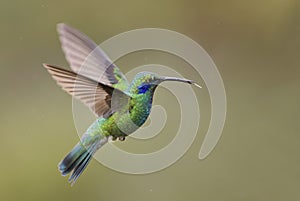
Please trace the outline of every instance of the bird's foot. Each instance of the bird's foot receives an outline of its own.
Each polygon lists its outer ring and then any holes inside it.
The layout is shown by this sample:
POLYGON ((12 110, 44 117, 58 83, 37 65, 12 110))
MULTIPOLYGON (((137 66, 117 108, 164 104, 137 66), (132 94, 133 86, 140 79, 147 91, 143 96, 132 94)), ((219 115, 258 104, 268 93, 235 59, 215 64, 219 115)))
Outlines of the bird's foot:
POLYGON ((125 140, 125 136, 120 136, 119 139, 120 141, 124 141, 125 140))
POLYGON ((112 136, 111 134, 110 139, 112 141, 116 141, 118 138, 120 141, 124 141, 126 138, 126 136, 112 136))

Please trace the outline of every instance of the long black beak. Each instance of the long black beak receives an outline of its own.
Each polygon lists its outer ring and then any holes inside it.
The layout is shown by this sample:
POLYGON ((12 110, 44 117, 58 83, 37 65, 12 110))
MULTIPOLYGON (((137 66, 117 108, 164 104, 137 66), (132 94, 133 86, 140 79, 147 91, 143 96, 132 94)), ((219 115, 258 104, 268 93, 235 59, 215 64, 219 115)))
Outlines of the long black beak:
POLYGON ((196 81, 186 79, 184 78, 169 77, 164 77, 163 76, 162 81, 175 81, 182 82, 195 85, 196 86, 200 88, 203 88, 195 82, 196 81))

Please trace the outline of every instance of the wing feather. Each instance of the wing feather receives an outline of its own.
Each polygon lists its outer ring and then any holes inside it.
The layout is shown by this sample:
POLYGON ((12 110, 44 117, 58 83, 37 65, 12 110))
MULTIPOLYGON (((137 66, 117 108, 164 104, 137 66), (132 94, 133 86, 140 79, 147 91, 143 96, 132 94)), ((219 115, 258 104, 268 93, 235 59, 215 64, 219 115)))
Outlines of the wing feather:
POLYGON ((110 86, 95 81, 82 75, 77 74, 73 72, 56 67, 48 64, 44 64, 44 66, 60 86, 68 93, 76 98, 80 100, 89 107, 92 112, 96 115, 100 117, 100 116, 107 117, 125 105, 128 101, 130 97, 121 91, 110 86), (124 100, 116 103, 118 104, 113 104, 113 109, 111 101, 112 99, 112 95, 114 95, 116 101, 124 100))
POLYGON ((128 82, 123 74, 117 66, 113 64, 109 58, 101 48, 87 36, 79 31, 65 24, 58 24, 57 28, 62 46, 63 50, 72 70, 76 73, 82 75, 91 79, 98 82, 104 83, 104 84, 121 90, 125 90, 129 86, 128 82))

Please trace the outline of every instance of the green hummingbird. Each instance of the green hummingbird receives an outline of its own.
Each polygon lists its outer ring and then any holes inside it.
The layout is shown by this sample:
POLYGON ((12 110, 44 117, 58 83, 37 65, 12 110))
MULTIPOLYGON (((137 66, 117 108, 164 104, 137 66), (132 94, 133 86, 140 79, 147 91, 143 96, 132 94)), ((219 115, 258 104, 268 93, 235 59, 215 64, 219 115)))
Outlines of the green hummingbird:
POLYGON ((65 91, 81 101, 98 117, 86 131, 79 142, 75 146, 58 165, 59 170, 64 177, 71 173, 68 181, 73 185, 82 173, 90 161, 94 153, 108 141, 110 137, 113 140, 119 139, 121 141, 125 140, 125 137, 132 133, 144 124, 151 111, 152 103, 154 92, 158 85, 165 81, 177 81, 195 85, 202 88, 191 80, 180 78, 160 76, 149 72, 142 72, 137 74, 130 84, 118 67, 114 64, 100 47, 87 36, 79 31, 65 24, 58 24, 57 28, 64 53, 72 71, 66 70, 56 66, 47 64, 42 64, 57 82, 65 91))

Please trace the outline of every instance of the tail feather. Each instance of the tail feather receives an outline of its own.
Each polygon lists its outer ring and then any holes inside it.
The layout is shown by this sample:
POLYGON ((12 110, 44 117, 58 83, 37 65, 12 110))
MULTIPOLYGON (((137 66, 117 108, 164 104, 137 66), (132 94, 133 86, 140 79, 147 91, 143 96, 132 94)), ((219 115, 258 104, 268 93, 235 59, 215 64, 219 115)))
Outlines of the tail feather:
POLYGON ((86 167, 89 163, 93 155, 96 151, 97 150, 95 145, 94 145, 80 157, 78 164, 76 165, 72 174, 69 178, 68 181, 73 185, 82 173, 86 167))
POLYGON ((72 185, 75 183, 78 178, 82 173, 90 161, 92 157, 92 155, 96 152, 97 148, 96 144, 88 148, 86 148, 80 143, 78 143, 66 157, 60 162, 58 166, 60 171, 63 176, 65 176, 71 172, 73 172, 72 173, 68 180, 72 185))
POLYGON ((79 144, 77 144, 67 156, 60 162, 58 166, 60 171, 63 176, 65 176, 71 172, 74 168, 82 156, 86 151, 86 149, 82 146, 79 144))

